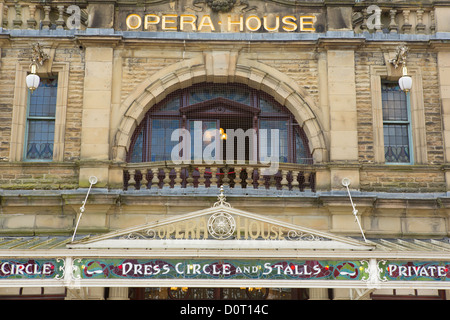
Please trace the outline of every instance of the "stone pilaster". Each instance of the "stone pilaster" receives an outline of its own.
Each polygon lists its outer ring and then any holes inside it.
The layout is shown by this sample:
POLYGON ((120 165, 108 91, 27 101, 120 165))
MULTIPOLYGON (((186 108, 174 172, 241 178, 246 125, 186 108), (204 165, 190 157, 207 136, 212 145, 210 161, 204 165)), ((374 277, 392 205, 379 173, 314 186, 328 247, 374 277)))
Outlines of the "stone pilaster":
MULTIPOLYGON (((328 96, 330 127, 330 161, 342 163, 356 163, 358 160, 358 142, 355 73, 355 59, 353 50, 330 49, 327 53, 328 96)), ((342 167, 336 167, 335 169, 331 168, 331 189, 342 189, 341 182, 343 178, 350 178, 352 182, 351 189, 359 189, 359 171, 358 167, 350 167, 342 169, 342 167)))
POLYGON ((95 36, 80 40, 86 51, 85 73, 83 99, 82 126, 81 146, 80 187, 89 187, 88 179, 91 175, 95 175, 98 179, 98 183, 94 187, 103 187, 107 185, 109 176, 108 168, 108 163, 110 151, 110 126, 113 73, 113 56, 114 48, 110 45, 106 45, 101 41, 96 41, 95 36))
POLYGON ((128 287, 113 287, 109 289, 109 296, 108 300, 129 300, 128 293, 128 287))
MULTIPOLYGON (((442 121, 443 129, 444 151, 444 159, 446 163, 450 163, 450 50, 447 50, 438 52, 438 63, 439 85, 440 98, 442 106, 442 121)), ((447 191, 450 191, 450 170, 446 169, 445 172, 445 178, 447 187, 447 191)))

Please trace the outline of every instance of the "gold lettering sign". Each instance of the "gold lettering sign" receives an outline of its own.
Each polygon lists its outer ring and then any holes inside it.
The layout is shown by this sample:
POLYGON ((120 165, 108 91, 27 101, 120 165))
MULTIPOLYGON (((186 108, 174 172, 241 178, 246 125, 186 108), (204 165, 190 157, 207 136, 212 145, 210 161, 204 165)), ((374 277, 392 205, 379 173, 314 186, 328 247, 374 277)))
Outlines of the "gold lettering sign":
POLYGON ((167 31, 200 32, 266 32, 316 32, 315 23, 318 19, 314 14, 304 15, 287 15, 283 16, 277 15, 262 15, 252 14, 246 15, 232 14, 220 15, 219 20, 214 21, 210 14, 199 15, 189 14, 145 14, 141 15, 133 13, 127 16, 126 21, 127 29, 131 31, 156 31, 154 30, 167 31))
POLYGON ((218 214, 212 216, 208 219, 204 217, 196 218, 160 226, 145 230, 145 232, 129 234, 126 238, 171 239, 176 239, 195 240, 217 238, 224 239, 249 240, 323 240, 313 235, 304 233, 281 226, 261 221, 238 216, 234 217, 227 214, 218 214))

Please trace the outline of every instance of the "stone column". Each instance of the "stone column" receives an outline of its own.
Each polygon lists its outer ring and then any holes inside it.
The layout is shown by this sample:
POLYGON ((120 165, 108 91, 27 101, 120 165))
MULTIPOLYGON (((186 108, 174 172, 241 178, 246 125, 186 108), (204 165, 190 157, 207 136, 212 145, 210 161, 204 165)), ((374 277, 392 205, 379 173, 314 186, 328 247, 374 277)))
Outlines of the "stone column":
POLYGON ((328 289, 326 288, 310 288, 309 291, 309 300, 329 300, 328 291, 328 289))
POLYGON ((88 288, 70 289, 67 290, 67 294, 65 300, 104 300, 104 288, 102 287, 92 287, 88 288))
POLYGON ((88 288, 87 300, 104 300, 104 291, 105 291, 103 287, 90 287, 92 288, 88 288))
POLYGON ((109 289, 109 296, 108 300, 129 300, 128 291, 129 293, 128 287, 113 287, 109 289))
POLYGON ((337 289, 333 289, 334 294, 333 295, 333 300, 350 300, 350 290, 352 289, 339 288, 335 288, 337 289))

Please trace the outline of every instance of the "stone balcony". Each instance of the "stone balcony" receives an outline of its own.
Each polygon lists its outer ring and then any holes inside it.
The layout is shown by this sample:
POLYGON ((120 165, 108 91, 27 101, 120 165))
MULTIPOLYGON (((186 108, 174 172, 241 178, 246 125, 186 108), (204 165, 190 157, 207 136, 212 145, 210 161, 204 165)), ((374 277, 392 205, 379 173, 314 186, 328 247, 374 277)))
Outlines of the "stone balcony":
POLYGON ((86 4, 67 1, 52 1, 51 3, 47 1, 31 1, 27 2, 23 1, 10 1, 8 0, 0 3, 0 27, 7 29, 50 30, 65 30, 75 28, 75 26, 72 26, 70 16, 79 12, 79 21, 80 25, 76 27, 83 29, 87 26, 88 14, 86 10, 86 4))
POLYGON ((412 6, 408 4, 396 2, 396 3, 370 2, 357 2, 353 10, 352 20, 355 33, 364 32, 370 32, 396 34, 434 34, 436 31, 436 15, 434 7, 429 4, 422 3, 421 5, 412 6))
POLYGON ((306 191, 315 192, 316 186, 316 170, 314 166, 301 164, 280 163, 277 173, 273 175, 263 175, 263 169, 269 167, 260 164, 252 165, 247 164, 239 165, 215 165, 202 164, 176 165, 171 162, 152 162, 150 163, 127 164, 123 172, 124 182, 123 187, 125 191, 138 190, 160 189, 215 188, 222 186, 226 188, 235 189, 281 190, 283 191, 302 192, 306 191))

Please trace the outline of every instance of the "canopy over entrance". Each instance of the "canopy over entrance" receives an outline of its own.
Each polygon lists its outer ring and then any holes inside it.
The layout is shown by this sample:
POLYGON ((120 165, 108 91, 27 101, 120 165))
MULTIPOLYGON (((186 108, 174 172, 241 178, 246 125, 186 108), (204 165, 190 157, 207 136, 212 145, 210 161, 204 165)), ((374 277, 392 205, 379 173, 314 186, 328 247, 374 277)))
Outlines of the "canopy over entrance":
POLYGON ((222 191, 216 203, 210 208, 100 235, 84 237, 73 242, 70 237, 9 237, 0 239, 0 286, 16 286, 115 287, 221 287, 314 288, 398 288, 405 287, 450 289, 450 246, 447 239, 435 240, 382 240, 362 241, 300 226, 230 207, 222 191))
POLYGON ((363 250, 372 250, 376 246, 350 238, 337 236, 329 233, 304 227, 256 214, 233 208, 227 203, 222 188, 217 202, 210 208, 141 225, 93 237, 88 237, 67 245, 69 248, 84 249, 101 249, 143 249, 150 250, 163 249, 174 254, 185 256, 185 249, 194 249, 199 251, 224 250, 238 250, 243 249, 263 251, 272 250, 363 250))

